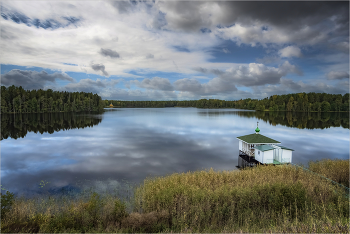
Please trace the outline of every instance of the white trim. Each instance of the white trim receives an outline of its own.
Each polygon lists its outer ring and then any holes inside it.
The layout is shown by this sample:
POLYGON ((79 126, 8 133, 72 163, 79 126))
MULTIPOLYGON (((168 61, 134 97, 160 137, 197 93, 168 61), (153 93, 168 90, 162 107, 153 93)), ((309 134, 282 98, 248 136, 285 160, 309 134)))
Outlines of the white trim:
POLYGON ((237 139, 239 140, 246 143, 247 144, 282 144, 280 143, 249 143, 242 140, 238 138, 237 139))

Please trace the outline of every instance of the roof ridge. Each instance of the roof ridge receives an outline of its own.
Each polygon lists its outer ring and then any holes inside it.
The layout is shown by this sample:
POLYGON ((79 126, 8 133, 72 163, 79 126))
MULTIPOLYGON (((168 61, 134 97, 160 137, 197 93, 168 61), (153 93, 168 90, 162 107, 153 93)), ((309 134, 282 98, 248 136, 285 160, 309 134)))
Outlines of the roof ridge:
POLYGON ((280 142, 268 137, 261 134, 258 134, 254 133, 252 134, 246 135, 237 137, 238 139, 248 143, 266 143, 264 144, 273 143, 282 143, 280 142))

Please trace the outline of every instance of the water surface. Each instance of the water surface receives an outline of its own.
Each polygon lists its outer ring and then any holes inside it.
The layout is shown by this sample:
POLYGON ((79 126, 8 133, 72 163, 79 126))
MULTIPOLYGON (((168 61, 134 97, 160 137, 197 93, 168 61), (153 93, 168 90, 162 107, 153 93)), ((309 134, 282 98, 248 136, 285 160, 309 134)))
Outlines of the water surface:
POLYGON ((253 133, 258 121, 261 134, 281 142, 283 146, 294 149, 292 162, 307 165, 308 161, 329 158, 349 159, 349 113, 298 113, 294 114, 282 112, 270 113, 227 109, 166 108, 107 109, 104 114, 48 114, 2 115, 1 138, 1 185, 14 193, 33 194, 40 192, 39 183, 43 180, 50 183, 45 186, 51 191, 56 191, 60 188, 74 187, 78 184, 102 182, 98 183, 102 190, 117 184, 124 180, 133 183, 139 183, 149 176, 164 176, 175 172, 179 173, 204 169, 225 170, 236 170, 238 155, 238 141, 236 137, 253 133))

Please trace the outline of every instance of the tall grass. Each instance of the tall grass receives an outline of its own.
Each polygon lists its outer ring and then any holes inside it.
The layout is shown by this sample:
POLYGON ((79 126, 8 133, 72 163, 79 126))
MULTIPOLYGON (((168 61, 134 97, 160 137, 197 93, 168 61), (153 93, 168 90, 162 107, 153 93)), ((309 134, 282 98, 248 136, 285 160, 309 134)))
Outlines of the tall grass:
POLYGON ((206 170, 145 179, 143 184, 136 186, 133 195, 122 200, 114 193, 98 194, 92 190, 76 197, 68 196, 53 197, 21 198, 8 199, 6 194, 1 197, 2 201, 10 201, 1 219, 1 232, 42 232, 51 233, 58 232, 62 233, 77 232, 117 232, 121 233, 132 232, 248 232, 349 232, 349 201, 345 196, 344 191, 336 191, 332 184, 316 175, 294 167, 285 165, 276 167, 264 166, 238 171, 222 171, 206 170))
POLYGON ((137 188, 135 196, 136 201, 135 211, 147 213, 165 211, 169 213, 169 222, 173 230, 182 232, 188 230, 192 232, 217 232, 237 230, 252 232, 259 232, 271 229, 280 232, 284 230, 294 231, 297 226, 302 232, 315 229, 330 232, 341 232, 349 228, 349 202, 342 191, 336 193, 330 183, 315 175, 298 168, 287 166, 264 166, 251 169, 247 169, 239 172, 233 171, 216 172, 212 170, 189 173, 175 174, 165 177, 146 179, 143 185, 137 188), (323 223, 315 224, 322 219, 323 223))
POLYGON ((349 160, 343 160, 337 159, 333 160, 327 159, 323 159, 325 160, 315 161, 317 162, 310 161, 309 164, 309 169, 314 172, 322 175, 349 188, 349 160))

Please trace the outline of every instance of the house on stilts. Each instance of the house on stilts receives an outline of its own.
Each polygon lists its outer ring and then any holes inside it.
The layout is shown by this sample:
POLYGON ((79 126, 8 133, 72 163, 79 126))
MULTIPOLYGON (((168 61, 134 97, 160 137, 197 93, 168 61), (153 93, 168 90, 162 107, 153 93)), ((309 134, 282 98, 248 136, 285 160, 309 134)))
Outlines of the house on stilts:
POLYGON ((255 133, 243 136, 237 137, 239 141, 239 145, 238 168, 250 167, 258 164, 265 165, 271 164, 276 165, 287 164, 292 162, 292 151, 295 150, 280 145, 280 142, 260 134, 260 130, 257 125, 255 133))

